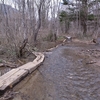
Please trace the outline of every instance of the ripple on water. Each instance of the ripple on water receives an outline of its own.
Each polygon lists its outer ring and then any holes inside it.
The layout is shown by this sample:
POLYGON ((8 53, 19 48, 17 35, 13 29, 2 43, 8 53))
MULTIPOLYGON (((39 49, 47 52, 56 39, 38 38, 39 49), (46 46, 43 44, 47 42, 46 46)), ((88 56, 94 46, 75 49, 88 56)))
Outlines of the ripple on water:
MULTIPOLYGON (((48 98, 40 99, 41 98, 40 96, 38 100, 100 100, 100 74, 92 69, 91 67, 87 67, 83 62, 83 59, 81 57, 77 57, 77 59, 75 59, 76 55, 71 54, 71 55, 62 55, 62 51, 63 52, 65 48, 67 52, 67 47, 59 47, 59 48, 55 50, 50 54, 46 54, 46 56, 49 58, 46 58, 44 63, 39 69, 43 78, 45 84, 45 88, 46 92, 42 94, 46 94, 48 98)), ((69 47, 68 48, 69 52, 71 50, 69 49, 77 50, 77 48, 69 47)), ((41 87, 43 82, 43 80, 40 85, 41 87)), ((39 85, 35 84, 37 87, 38 89, 38 86, 39 85)), ((68 54, 70 52, 66 53, 68 54)), ((39 83, 41 82, 39 81, 38 81, 39 83)), ((33 100, 34 96, 32 99, 33 100)), ((34 86, 33 88, 35 88, 34 86)))

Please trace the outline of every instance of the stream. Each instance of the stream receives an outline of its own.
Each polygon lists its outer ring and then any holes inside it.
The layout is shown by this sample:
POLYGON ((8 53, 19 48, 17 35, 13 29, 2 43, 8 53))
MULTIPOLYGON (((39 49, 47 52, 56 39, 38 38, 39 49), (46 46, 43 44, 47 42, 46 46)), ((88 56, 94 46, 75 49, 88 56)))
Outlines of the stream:
POLYGON ((17 92, 18 93, 14 96, 13 100, 100 100, 100 72, 96 70, 92 67, 85 64, 85 60, 84 57, 78 56, 76 52, 75 54, 76 51, 83 48, 84 47, 76 46, 64 45, 66 46, 60 46, 52 51, 53 52, 49 52, 45 53, 46 58, 45 59, 44 63, 34 72, 27 77, 22 81, 14 87, 13 92, 17 92))

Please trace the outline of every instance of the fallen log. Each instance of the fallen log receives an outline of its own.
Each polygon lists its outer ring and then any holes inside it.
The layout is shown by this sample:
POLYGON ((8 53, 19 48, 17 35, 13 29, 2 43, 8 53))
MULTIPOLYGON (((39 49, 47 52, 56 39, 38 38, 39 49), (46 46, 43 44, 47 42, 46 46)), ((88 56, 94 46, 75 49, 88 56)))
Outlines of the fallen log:
POLYGON ((17 64, 14 64, 10 62, 3 60, 3 63, 2 63, 4 67, 7 67, 14 68, 18 67, 17 64))
POLYGON ((17 83, 24 77, 28 74, 33 72, 44 60, 44 55, 42 53, 32 52, 35 54, 36 58, 33 62, 30 62, 24 65, 19 67, 19 68, 12 69, 12 70, 6 73, 0 77, 0 91, 3 91, 8 87, 12 88, 14 85, 15 84, 17 83))

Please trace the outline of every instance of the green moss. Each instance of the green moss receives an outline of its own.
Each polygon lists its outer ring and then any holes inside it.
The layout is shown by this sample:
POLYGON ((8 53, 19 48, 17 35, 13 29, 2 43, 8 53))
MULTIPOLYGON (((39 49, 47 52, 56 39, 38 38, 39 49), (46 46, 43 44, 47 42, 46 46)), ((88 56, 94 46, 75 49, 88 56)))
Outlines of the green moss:
POLYGON ((92 14, 88 15, 88 20, 92 21, 93 19, 94 21, 94 16, 95 15, 92 14))

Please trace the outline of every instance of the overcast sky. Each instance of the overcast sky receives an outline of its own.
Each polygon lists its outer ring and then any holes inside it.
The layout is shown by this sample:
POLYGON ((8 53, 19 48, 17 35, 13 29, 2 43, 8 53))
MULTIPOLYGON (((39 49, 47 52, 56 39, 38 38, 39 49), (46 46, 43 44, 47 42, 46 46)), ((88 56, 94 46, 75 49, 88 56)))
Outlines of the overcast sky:
MULTIPOLYGON (((3 1, 7 4, 11 4, 12 2, 12 0, 5 0, 3 1)), ((2 0, 0 0, 1 3, 2 0)))
MULTIPOLYGON (((14 7, 14 5, 12 1, 14 0, 4 0, 5 4, 12 5, 10 6, 14 7)), ((68 0, 71 2, 75 2, 75 0, 68 0)), ((1 3, 2 0, 0 0, 1 3)), ((60 1, 63 2, 63 0, 60 1)), ((57 0, 55 0, 55 1, 56 1, 57 0)))
MULTIPOLYGON (((4 3, 8 5, 12 5, 10 6, 14 7, 14 5, 12 1, 14 0, 4 0, 4 3)), ((2 0, 0 0, 0 3, 2 3, 2 0)))
MULTIPOLYGON (((11 5, 13 0, 4 0, 6 4, 7 4, 11 5)), ((70 0, 68 1, 74 2, 76 0, 70 0)), ((62 1, 64 0, 60 0, 62 1)), ((1 1, 3 0, 0 0, 1 1)))

